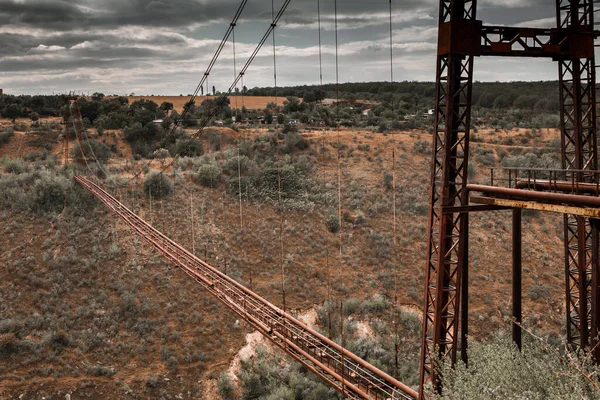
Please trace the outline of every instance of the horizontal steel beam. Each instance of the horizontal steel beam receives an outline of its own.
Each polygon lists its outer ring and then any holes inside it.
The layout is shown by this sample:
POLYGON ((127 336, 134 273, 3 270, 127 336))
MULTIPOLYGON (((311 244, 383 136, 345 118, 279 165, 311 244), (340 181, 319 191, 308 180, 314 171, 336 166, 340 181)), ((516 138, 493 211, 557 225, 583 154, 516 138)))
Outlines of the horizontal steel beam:
POLYGON ((480 192, 489 195, 516 200, 523 199, 536 201, 544 203, 559 204, 570 206, 575 208, 580 207, 600 208, 600 197, 550 192, 543 192, 521 189, 517 189, 473 184, 467 185, 467 190, 471 192, 480 192))
POLYGON ((438 55, 446 55, 451 53, 466 56, 495 56, 562 59, 589 58, 594 56, 594 39, 598 33, 587 27, 581 27, 579 31, 565 28, 539 28, 492 26, 484 26, 480 20, 464 20, 459 22, 448 22, 440 25, 439 30, 438 55))
POLYGON ((468 206, 444 207, 442 207, 442 212, 446 214, 461 213, 481 212, 490 211, 496 211, 509 210, 513 208, 493 205, 470 205, 468 206))
POLYGON ((508 207, 516 209, 526 209, 565 214, 576 215, 593 218, 600 218, 600 209, 594 208, 586 208, 561 205, 536 202, 536 201, 515 200, 500 198, 477 196, 471 196, 470 199, 471 203, 508 207))
POLYGON ((97 185, 81 175, 74 179, 103 202, 107 207, 121 218, 135 232, 159 251, 163 256, 197 282, 216 298, 260 332, 268 339, 348 398, 376 400, 393 399, 418 399, 418 393, 321 334, 198 258, 154 228, 97 185))

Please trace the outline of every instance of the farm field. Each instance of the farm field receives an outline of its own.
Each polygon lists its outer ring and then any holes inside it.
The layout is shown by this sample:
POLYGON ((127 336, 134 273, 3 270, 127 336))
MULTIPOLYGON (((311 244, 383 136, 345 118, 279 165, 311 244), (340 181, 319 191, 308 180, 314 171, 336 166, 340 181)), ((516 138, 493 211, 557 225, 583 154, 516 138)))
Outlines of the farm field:
MULTIPOLYGON (((229 97, 230 101, 230 107, 240 109, 244 106, 248 109, 262 109, 266 108, 267 104, 275 102, 275 97, 267 96, 245 96, 233 95, 229 97)), ((163 102, 172 102, 176 111, 180 113, 183 109, 184 105, 188 102, 191 96, 128 96, 129 102, 131 103, 137 100, 144 99, 149 99, 160 105, 163 102)), ((198 96, 195 101, 198 107, 204 100, 217 98, 219 96, 198 96)), ((278 96, 277 99, 277 103, 280 107, 286 101, 286 97, 278 96)))

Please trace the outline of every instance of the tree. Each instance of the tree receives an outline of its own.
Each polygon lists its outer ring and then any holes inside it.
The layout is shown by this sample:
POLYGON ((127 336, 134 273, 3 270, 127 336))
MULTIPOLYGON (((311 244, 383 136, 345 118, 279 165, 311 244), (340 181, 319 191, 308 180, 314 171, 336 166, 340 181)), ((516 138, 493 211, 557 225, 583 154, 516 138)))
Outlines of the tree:
POLYGON ((284 110, 287 112, 295 112, 300 111, 301 107, 301 103, 298 97, 290 96, 289 95, 284 103, 284 110))
POLYGON ((316 94, 315 96, 315 91, 308 91, 304 94, 303 98, 303 102, 308 103, 313 103, 317 101, 316 94))
POLYGON ((166 112, 168 116, 169 111, 171 111, 175 108, 174 107, 173 103, 164 101, 160 106, 160 109, 166 112))
POLYGON ((150 123, 154 120, 155 116, 154 112, 147 109, 138 109, 134 114, 134 120, 135 122, 139 122, 142 126, 144 126, 150 123))
POLYGON ((216 94, 216 90, 215 86, 212 86, 212 91, 214 97, 216 94))
POLYGON ((152 197, 164 197, 170 195, 173 189, 173 184, 162 171, 152 170, 144 177, 144 192, 149 195, 152 195, 152 197))
POLYGON ((268 124, 272 124, 273 122, 273 114, 269 111, 265 113, 265 122, 268 124))
POLYGON ((93 101, 97 102, 101 102, 104 98, 106 96, 102 93, 96 92, 94 93, 93 93, 91 97, 93 101))
POLYGON ((82 152, 84 158, 89 160, 96 159, 100 162, 104 163, 110 159, 112 155, 110 148, 103 143, 98 141, 94 139, 90 139, 82 142, 81 150, 77 142, 70 153, 75 161, 80 163, 84 161, 82 157, 82 152))
POLYGON ((23 112, 23 110, 21 106, 17 104, 9 104, 6 108, 4 112, 4 117, 8 118, 8 119, 12 120, 13 124, 17 120, 15 119, 21 116, 23 112))

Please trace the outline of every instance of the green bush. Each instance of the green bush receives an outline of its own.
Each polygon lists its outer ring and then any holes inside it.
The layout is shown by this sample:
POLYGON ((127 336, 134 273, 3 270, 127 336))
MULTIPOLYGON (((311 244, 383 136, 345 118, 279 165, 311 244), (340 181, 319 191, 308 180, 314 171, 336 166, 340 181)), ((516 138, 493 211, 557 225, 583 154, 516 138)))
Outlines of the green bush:
POLYGON ((144 192, 149 195, 152 195, 152 197, 164 197, 168 196, 172 193, 173 189, 173 185, 171 181, 165 174, 160 171, 154 170, 150 170, 146 175, 144 179, 144 192))
POLYGON ((252 187, 257 193, 258 197, 265 199, 269 199, 274 202, 278 201, 279 191, 281 191, 281 196, 282 200, 289 199, 293 199, 299 196, 305 189, 305 182, 302 176, 291 166, 284 166, 278 169, 276 168, 263 168, 258 174, 253 177, 252 187))
POLYGON ((559 153, 554 154, 550 153, 539 155, 532 153, 527 153, 523 155, 513 156, 507 156, 502 159, 501 164, 504 167, 531 168, 554 169, 560 169, 561 165, 558 156, 559 153))
POLYGON ((123 136, 127 141, 131 143, 136 142, 141 140, 149 143, 155 139, 160 136, 163 131, 162 127, 153 123, 154 122, 149 122, 143 125, 139 122, 138 122, 126 127, 123 131, 123 136))
POLYGON ((94 139, 86 140, 82 142, 81 150, 78 142, 73 147, 71 151, 72 158, 77 162, 80 163, 84 161, 83 157, 88 160, 88 163, 93 162, 97 159, 99 162, 104 163, 110 159, 112 155, 110 148, 106 145, 94 139))
POLYGON ((243 174, 247 173, 251 166, 254 166, 247 156, 240 155, 238 158, 237 152, 228 154, 223 162, 222 167, 224 173, 231 176, 237 176, 238 172, 243 175, 243 174))
POLYGON ((229 375, 225 372, 220 375, 218 379, 217 384, 218 391, 221 397, 226 400, 232 399, 234 398, 235 388, 231 379, 229 375))
POLYGON ((54 175, 48 172, 43 172, 33 185, 30 198, 31 210, 44 213, 51 212, 60 212, 64 208, 70 187, 69 181, 64 176, 54 175))
POLYGON ((192 140, 191 142, 189 136, 186 135, 185 137, 179 138, 176 141, 174 145, 170 147, 170 152, 173 157, 177 156, 184 157, 195 157, 199 156, 203 154, 203 150, 202 143, 198 140, 192 140))
POLYGON ((219 167, 215 164, 205 164, 200 167, 197 174, 198 182, 202 185, 206 187, 214 188, 219 183, 221 176, 221 171, 219 167))
POLYGON ((469 343, 469 368, 459 362, 454 369, 445 365, 441 375, 443 379, 443 393, 435 398, 447 400, 460 399, 480 400, 511 399, 600 399, 600 391, 573 367, 576 366, 590 376, 594 383, 598 385, 598 367, 574 355, 570 357, 562 356, 560 352, 536 341, 529 344, 526 340, 521 353, 512 342, 508 334, 500 334, 489 341, 481 343, 469 343))
POLYGON ((20 160, 16 159, 4 159, 3 162, 4 170, 7 174, 8 173, 20 174, 29 170, 29 165, 20 160))
POLYGON ((13 135, 14 137, 14 130, 11 128, 9 128, 9 129, 1 133, 0 134, 0 144, 4 144, 8 142, 13 135))
MULTIPOLYGON (((22 173, 0 174, 0 208, 9 208, 43 214, 49 212, 62 212, 66 204, 69 211, 75 215, 81 215, 86 213, 97 204, 95 197, 74 181, 60 173, 64 172, 52 169, 29 172, 29 165, 19 161, 16 165, 23 165, 17 169, 22 173)), ((4 159, 3 164, 12 160, 4 159)))
POLYGON ((419 154, 431 154, 431 143, 424 141, 416 141, 413 147, 413 152, 419 154))
POLYGON ((297 363, 284 363, 274 355, 267 352, 264 347, 258 347, 256 356, 248 360, 242 360, 239 376, 243 391, 242 399, 289 400, 320 400, 324 399, 337 400, 343 398, 332 388, 327 386, 297 363))
POLYGON ((0 334, 0 356, 8 356, 18 351, 18 347, 19 341, 17 337, 12 333, 6 333, 4 334, 0 334))
POLYGON ((309 144, 307 140, 302 136, 296 132, 292 131, 284 135, 284 144, 281 150, 283 153, 288 154, 292 153, 295 151, 300 151, 305 150, 309 148, 309 144))
POLYGON ((550 288, 547 286, 543 284, 534 284, 527 289, 527 293, 530 298, 535 301, 538 300, 542 299, 546 299, 550 297, 550 288))
POLYGON ((392 174, 386 173, 384 173, 383 179, 383 183, 385 187, 385 188, 389 190, 393 188, 393 178, 392 174))
POLYGON ((339 232, 340 227, 340 223, 338 215, 334 213, 329 213, 326 217, 326 224, 328 231, 332 233, 335 233, 339 232))

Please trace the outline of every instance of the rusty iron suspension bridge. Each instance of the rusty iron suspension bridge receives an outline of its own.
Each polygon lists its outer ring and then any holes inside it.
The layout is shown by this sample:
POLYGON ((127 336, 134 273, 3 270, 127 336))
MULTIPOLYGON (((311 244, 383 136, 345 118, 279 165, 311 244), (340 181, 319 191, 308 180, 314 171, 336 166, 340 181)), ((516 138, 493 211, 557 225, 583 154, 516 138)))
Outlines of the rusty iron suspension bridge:
MULTIPOLYGON (((456 363, 459 355, 463 362, 468 363, 469 292, 469 213, 511 210, 513 224, 512 279, 513 341, 521 349, 522 298, 522 209, 529 209, 564 214, 564 252, 566 328, 568 342, 572 347, 591 351, 596 361, 600 361, 599 329, 600 317, 600 174, 598 170, 597 129, 597 97, 595 53, 599 35, 595 23, 600 1, 590 0, 556 0, 556 27, 551 29, 484 25, 477 17, 477 0, 440 0, 433 147, 425 290, 419 388, 415 390, 368 363, 287 313, 219 271, 155 229, 95 182, 81 175, 74 178, 166 258, 279 347, 349 399, 408 399, 427 398, 432 391, 442 391, 441 382, 435 368, 436 361, 456 363), (489 185, 468 184, 469 142, 471 118, 474 59, 483 56, 548 58, 558 63, 561 122, 561 170, 522 168, 492 168, 489 185)), ((72 98, 66 118, 65 160, 68 160, 69 124, 73 127, 83 161, 87 164, 81 137, 87 136, 76 101, 72 98)), ((216 103, 213 116, 243 76, 267 38, 272 35, 290 0, 286 0, 268 30, 250 59, 237 76, 229 91, 216 103)), ((223 41, 230 36, 245 4, 244 0, 223 41)), ((189 140, 197 138, 209 121, 189 140)), ((198 88, 208 79, 209 68, 198 88)), ((318 0, 320 49, 320 4, 318 0)))

